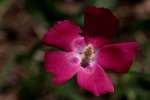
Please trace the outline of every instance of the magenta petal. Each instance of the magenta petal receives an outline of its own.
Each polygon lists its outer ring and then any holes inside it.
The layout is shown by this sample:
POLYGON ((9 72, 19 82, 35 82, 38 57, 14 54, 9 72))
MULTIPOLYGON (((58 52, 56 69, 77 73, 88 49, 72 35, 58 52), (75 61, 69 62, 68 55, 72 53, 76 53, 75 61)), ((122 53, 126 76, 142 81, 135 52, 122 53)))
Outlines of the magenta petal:
POLYGON ((57 51, 59 52, 55 51, 57 52, 47 52, 45 55, 45 65, 47 72, 49 72, 53 74, 54 75, 53 80, 53 82, 57 84, 62 84, 66 82, 66 81, 70 79, 76 74, 80 67, 78 61, 78 59, 77 58, 72 55, 74 55, 73 53, 63 52, 59 51, 61 52, 57 51))
POLYGON ((89 7, 85 9, 85 27, 84 32, 85 30, 85 35, 92 36, 100 36, 111 37, 117 32, 118 26, 119 21, 117 19, 112 13, 109 9, 103 8, 89 7))
POLYGON ((98 59, 99 64, 105 69, 114 71, 115 72, 124 73, 128 71, 132 63, 135 58, 137 51, 137 49, 138 47, 136 42, 129 42, 127 43, 121 43, 108 45, 104 47, 99 51, 97 61, 98 59))
POLYGON ((87 43, 87 44, 91 44, 97 49, 98 49, 104 46, 105 45, 112 43, 107 39, 102 37, 93 37, 95 38, 90 37, 86 37, 85 39, 87 43))
POLYGON ((71 22, 72 21, 64 20, 66 21, 61 21, 59 22, 46 33, 43 38, 42 41, 46 44, 55 46, 65 50, 70 51, 72 50, 71 45, 72 41, 75 39, 80 37, 79 33, 81 32, 80 28, 76 25, 71 22))
POLYGON ((94 66, 89 66, 92 68, 88 68, 80 70, 77 74, 77 81, 80 87, 87 90, 97 96, 107 93, 114 92, 114 89, 111 81, 107 76, 104 71, 101 67, 97 65, 92 65, 94 66))

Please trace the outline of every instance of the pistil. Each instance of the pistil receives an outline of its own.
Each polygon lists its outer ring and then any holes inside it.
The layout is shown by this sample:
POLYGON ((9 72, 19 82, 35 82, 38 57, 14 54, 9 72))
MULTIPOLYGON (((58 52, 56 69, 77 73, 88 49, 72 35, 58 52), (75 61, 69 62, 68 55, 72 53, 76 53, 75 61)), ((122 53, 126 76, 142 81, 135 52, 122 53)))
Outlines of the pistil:
POLYGON ((83 68, 84 66, 84 68, 88 66, 91 62, 93 59, 95 55, 94 52, 94 48, 90 45, 89 45, 84 48, 82 53, 81 54, 81 63, 80 63, 83 68))

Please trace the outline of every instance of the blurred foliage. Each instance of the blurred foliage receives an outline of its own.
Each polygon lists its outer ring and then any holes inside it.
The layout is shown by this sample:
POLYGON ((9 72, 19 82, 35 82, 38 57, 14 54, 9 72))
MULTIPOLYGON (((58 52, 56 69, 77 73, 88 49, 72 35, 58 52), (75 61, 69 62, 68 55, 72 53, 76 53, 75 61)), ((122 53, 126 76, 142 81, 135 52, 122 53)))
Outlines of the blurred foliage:
POLYGON ((67 1, 67 0, 7 0, 0 0, 0 65, 0 100, 150 100, 150 60, 150 9, 148 9, 150 5, 150 0, 84 0, 84 3, 77 0, 71 0, 74 1, 71 7, 67 1), (58 20, 70 19, 77 23, 83 27, 83 8, 92 5, 99 7, 103 7, 110 8, 120 21, 120 27, 117 35, 113 41, 135 40, 139 43, 140 47, 138 56, 129 73, 123 76, 121 75, 115 75, 111 73, 110 74, 114 82, 116 89, 115 94, 108 94, 98 97, 96 97, 84 90, 80 89, 76 83, 75 78, 71 79, 67 84, 60 86, 56 86, 50 82, 51 75, 47 73, 44 69, 43 62, 43 57, 44 51, 50 48, 44 46, 40 43, 40 39, 47 30, 50 27, 58 20))

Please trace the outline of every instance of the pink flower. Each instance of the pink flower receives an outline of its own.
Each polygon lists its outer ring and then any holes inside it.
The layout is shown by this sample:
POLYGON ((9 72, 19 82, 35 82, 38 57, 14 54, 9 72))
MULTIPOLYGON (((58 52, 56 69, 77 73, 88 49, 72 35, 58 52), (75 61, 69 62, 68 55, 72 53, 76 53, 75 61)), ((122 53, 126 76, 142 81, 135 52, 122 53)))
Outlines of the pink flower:
POLYGON ((70 21, 68 20, 58 22, 54 27, 49 30, 47 34, 43 37, 43 42, 48 45, 52 45, 56 47, 58 47, 63 50, 61 51, 47 51, 45 55, 45 64, 46 70, 54 75, 52 81, 57 84, 62 84, 66 82, 71 79, 74 75, 77 75, 77 82, 81 88, 85 89, 93 93, 97 96, 107 93, 110 93, 114 91, 114 88, 111 81, 105 72, 107 70, 111 70, 117 73, 126 73, 129 69, 135 57, 137 50, 137 43, 135 42, 129 42, 113 44, 110 41, 112 36, 116 33, 118 25, 118 21, 114 15, 107 9, 101 8, 90 7, 85 10, 85 27, 83 33, 80 28, 81 27, 79 27, 70 21), (79 34, 82 33, 82 35, 79 34))

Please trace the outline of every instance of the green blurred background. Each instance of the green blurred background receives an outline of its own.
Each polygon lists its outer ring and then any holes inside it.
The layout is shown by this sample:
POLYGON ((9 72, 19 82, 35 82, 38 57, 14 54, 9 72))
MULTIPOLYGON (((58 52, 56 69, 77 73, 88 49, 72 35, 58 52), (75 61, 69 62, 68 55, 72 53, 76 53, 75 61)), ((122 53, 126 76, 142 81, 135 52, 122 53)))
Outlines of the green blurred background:
POLYGON ((0 0, 0 100, 150 100, 150 0, 0 0), (47 73, 44 69, 43 63, 43 59, 44 51, 49 48, 42 45, 40 41, 43 35, 48 29, 50 27, 57 21, 65 19, 69 19, 73 21, 83 27, 83 8, 89 6, 94 6, 99 7, 103 7, 111 9, 114 15, 116 15, 120 22, 119 31, 113 41, 128 41, 135 40, 140 44, 139 52, 137 58, 128 74, 123 75, 110 73, 109 74, 112 79, 116 89, 114 94, 106 94, 99 97, 95 97, 90 93, 84 90, 80 89, 76 82, 74 78, 64 85, 58 86, 50 82, 51 75, 47 73))

